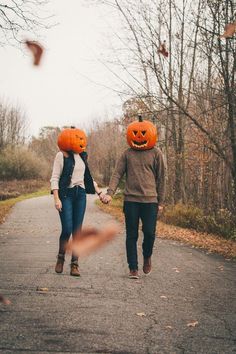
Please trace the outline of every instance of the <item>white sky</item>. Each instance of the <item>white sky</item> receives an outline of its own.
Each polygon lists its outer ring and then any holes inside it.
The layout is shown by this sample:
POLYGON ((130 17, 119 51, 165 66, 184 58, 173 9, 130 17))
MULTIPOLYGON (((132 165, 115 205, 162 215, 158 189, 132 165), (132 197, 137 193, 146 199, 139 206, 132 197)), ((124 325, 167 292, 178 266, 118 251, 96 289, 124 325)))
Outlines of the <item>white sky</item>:
MULTIPOLYGON (((29 125, 28 134, 37 135, 42 126, 52 126, 75 125, 82 128, 95 118, 103 118, 108 115, 113 116, 121 111, 122 102, 115 92, 95 84, 91 80, 112 87, 115 79, 105 66, 99 62, 99 58, 105 57, 108 46, 106 39, 106 31, 109 31, 106 21, 117 22, 116 17, 112 8, 95 7, 91 6, 85 8, 83 0, 51 0, 48 8, 49 12, 55 15, 54 21, 59 23, 57 26, 43 32, 42 45, 46 48, 42 62, 39 67, 33 66, 31 54, 27 50, 23 52, 16 48, 6 46, 0 49, 0 99, 18 105, 25 111, 29 125)), ((31 39, 35 37, 27 36, 31 39)))

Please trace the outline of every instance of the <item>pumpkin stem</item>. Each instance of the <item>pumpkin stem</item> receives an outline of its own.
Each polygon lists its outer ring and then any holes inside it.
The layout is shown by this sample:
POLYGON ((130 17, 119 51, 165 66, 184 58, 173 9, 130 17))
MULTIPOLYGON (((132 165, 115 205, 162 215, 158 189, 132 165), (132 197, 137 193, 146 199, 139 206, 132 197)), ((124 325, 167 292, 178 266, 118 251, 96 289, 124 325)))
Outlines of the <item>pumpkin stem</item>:
POLYGON ((138 117, 139 122, 143 122, 143 119, 141 114, 139 114, 138 117))

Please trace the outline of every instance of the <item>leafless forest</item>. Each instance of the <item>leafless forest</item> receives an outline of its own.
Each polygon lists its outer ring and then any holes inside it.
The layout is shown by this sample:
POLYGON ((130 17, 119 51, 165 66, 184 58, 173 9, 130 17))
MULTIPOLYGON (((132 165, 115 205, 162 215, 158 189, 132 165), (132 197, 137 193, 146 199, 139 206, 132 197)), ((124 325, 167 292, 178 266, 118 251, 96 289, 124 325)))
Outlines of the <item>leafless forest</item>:
MULTIPOLYGON (((235 232, 236 189, 236 91, 235 84, 236 62, 236 0, 164 0, 107 0, 103 1, 89 0, 90 6, 105 5, 117 13, 122 23, 122 29, 116 36, 116 41, 111 50, 112 60, 106 63, 108 69, 118 76, 121 71, 124 75, 120 77, 120 87, 113 87, 119 92, 123 102, 123 113, 120 117, 115 116, 108 119, 94 122, 87 131, 89 139, 88 151, 91 168, 95 179, 103 185, 107 185, 117 159, 126 146, 125 135, 127 124, 137 118, 137 113, 141 113, 145 119, 151 120, 157 126, 159 134, 158 144, 165 156, 167 175, 166 205, 189 205, 200 209, 204 215, 216 215, 223 220, 234 225, 234 238, 235 232)), ((0 144, 1 148, 0 161, 2 165, 8 150, 14 151, 20 147, 37 156, 38 165, 43 166, 38 173, 42 179, 49 175, 52 161, 57 148, 55 143, 59 127, 43 127, 39 137, 32 137, 26 148, 23 135, 24 120, 19 111, 1 104, 0 109, 0 144)), ((0 179, 4 178, 2 169, 0 179)))

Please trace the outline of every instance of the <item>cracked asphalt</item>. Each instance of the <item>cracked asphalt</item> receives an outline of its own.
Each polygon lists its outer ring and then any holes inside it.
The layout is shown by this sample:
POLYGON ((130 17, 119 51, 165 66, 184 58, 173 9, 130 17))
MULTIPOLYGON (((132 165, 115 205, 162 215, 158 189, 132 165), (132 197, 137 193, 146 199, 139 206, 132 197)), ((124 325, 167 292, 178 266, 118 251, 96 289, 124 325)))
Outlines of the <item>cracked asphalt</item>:
MULTIPOLYGON (((74 278, 69 275, 69 256, 67 257, 64 274, 58 275, 54 271, 60 227, 58 215, 54 208, 52 196, 45 196, 20 202, 15 206, 4 224, 0 226, 0 292, 12 301, 11 305, 0 304, 0 353, 8 354, 19 353, 33 354, 60 353, 109 353, 184 354, 188 353, 205 354, 236 354, 236 322, 235 263, 220 256, 207 254, 203 252, 176 242, 157 239, 153 256, 153 271, 149 277, 142 275, 139 280, 131 280, 127 278, 128 271, 126 261, 124 228, 114 241, 96 253, 80 260, 81 278, 74 278), (40 287, 49 288, 44 293, 36 290, 40 287)), ((89 195, 85 224, 101 227, 113 218, 99 210, 94 201, 96 197, 89 195)), ((141 262, 141 238, 140 234, 139 257, 141 262)))

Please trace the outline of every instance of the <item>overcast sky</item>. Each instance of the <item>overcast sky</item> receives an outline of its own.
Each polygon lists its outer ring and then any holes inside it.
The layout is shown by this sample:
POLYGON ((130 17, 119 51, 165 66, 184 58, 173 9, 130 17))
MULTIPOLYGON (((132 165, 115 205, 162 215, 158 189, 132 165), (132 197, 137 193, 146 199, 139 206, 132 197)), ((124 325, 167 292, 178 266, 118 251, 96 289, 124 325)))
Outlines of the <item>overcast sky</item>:
MULTIPOLYGON (((112 8, 84 6, 84 1, 76 0, 51 0, 47 10, 55 16, 53 21, 58 22, 57 26, 43 32, 41 41, 45 49, 42 64, 38 67, 33 66, 31 54, 26 51, 22 52, 18 49, 6 46, 0 49, 0 98, 11 103, 19 105, 26 113, 29 124, 28 134, 37 135, 42 126, 53 126, 74 125, 83 127, 94 119, 99 117, 112 116, 112 112, 117 115, 121 110, 121 100, 113 91, 94 83, 100 83, 106 86, 112 87, 115 79, 112 75, 99 60, 105 56, 109 45, 105 35, 109 30, 108 22, 116 23, 117 19, 112 8)), ((28 35, 29 39, 36 39, 28 35)))

